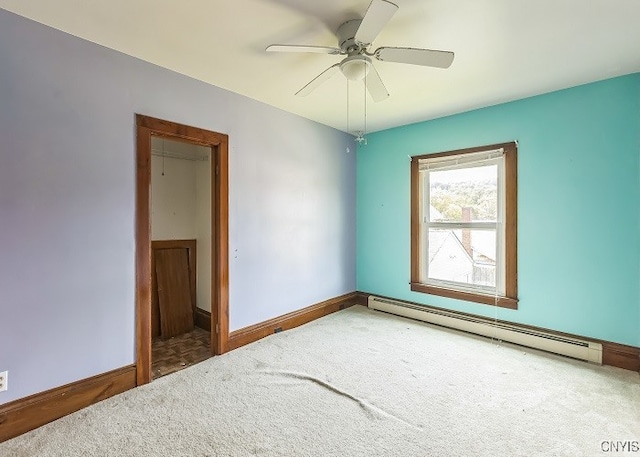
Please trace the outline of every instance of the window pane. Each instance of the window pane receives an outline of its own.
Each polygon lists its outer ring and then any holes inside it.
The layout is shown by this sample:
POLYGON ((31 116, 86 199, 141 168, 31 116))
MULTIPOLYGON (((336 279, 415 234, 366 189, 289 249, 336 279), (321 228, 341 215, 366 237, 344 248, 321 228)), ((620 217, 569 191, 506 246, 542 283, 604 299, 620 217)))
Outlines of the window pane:
POLYGON ((488 221, 495 222, 497 218, 497 194, 498 174, 497 165, 475 167, 429 172, 429 189, 430 197, 429 220, 433 222, 455 222, 488 221))
POLYGON ((429 257, 428 272, 429 279, 448 281, 472 285, 495 287, 496 281, 496 230, 481 230, 465 229, 459 230, 430 228, 428 234, 429 257))

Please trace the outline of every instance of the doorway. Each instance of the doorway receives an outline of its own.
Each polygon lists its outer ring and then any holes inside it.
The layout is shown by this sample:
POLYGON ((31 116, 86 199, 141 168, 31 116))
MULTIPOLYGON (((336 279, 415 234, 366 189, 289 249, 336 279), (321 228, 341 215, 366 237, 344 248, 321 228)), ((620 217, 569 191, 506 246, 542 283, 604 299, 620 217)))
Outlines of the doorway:
MULTIPOLYGON (((191 145, 210 150, 210 187, 211 215, 210 219, 211 235, 210 252, 210 265, 203 269, 210 278, 210 315, 194 307, 194 321, 208 319, 205 323, 211 328, 210 355, 217 355, 227 352, 228 348, 228 141, 227 135, 136 114, 137 137, 136 188, 136 366, 138 386, 152 380, 152 339, 157 323, 153 313, 154 299, 154 270, 151 225, 151 205, 152 143, 159 139, 191 145)), ((171 257, 180 258, 182 246, 169 246, 173 252, 171 257)), ((189 250, 182 257, 189 259, 189 250)))

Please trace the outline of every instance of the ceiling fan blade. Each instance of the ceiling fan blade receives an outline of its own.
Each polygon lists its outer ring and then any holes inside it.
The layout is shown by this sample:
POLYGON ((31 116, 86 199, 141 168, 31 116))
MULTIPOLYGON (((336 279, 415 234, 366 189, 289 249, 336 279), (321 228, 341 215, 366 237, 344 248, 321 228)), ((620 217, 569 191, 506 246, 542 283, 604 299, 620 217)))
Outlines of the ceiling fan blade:
POLYGON ((295 45, 288 45, 274 44, 267 47, 265 51, 272 52, 302 52, 311 53, 330 54, 335 55, 340 54, 340 50, 338 48, 321 46, 295 45))
POLYGON ((365 78, 366 87, 373 100, 377 102, 381 101, 389 97, 389 94, 381 79, 379 74, 372 64, 371 67, 365 78))
POLYGON ((362 44, 371 44, 380 32, 397 10, 398 6, 386 0, 372 0, 372 1, 367 10, 355 34, 355 41, 362 44))
POLYGON ((414 48, 390 47, 381 47, 376 50, 374 54, 377 59, 383 61, 402 63, 442 68, 448 68, 452 63, 454 59, 454 52, 414 48))
POLYGON ((301 96, 306 96, 310 94, 314 90, 323 83, 331 78, 335 73, 339 71, 339 67, 340 63, 339 63, 332 66, 325 70, 307 84, 294 95, 301 96))

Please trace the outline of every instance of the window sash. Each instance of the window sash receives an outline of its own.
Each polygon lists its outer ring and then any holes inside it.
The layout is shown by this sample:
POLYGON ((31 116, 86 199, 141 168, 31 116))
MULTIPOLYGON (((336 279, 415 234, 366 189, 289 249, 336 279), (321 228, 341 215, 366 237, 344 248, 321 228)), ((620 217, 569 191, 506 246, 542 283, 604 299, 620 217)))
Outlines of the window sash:
POLYGON ((485 222, 481 221, 473 222, 430 222, 427 216, 425 216, 423 223, 430 228, 449 229, 457 230, 458 229, 465 229, 492 230, 498 228, 499 222, 485 222))
POLYGON ((499 240, 505 236, 499 232, 500 228, 496 225, 495 229, 488 230, 496 233, 495 286, 490 286, 479 284, 442 279, 429 276, 429 264, 430 260, 429 251, 429 229, 435 227, 424 227, 423 234, 423 243, 421 281, 423 284, 456 289, 468 292, 480 292, 492 295, 503 295, 505 287, 504 274, 504 256, 502 255, 504 243, 499 240))
POLYGON ((422 188, 423 201, 420 206, 421 236, 423 249, 420 273, 420 280, 423 284, 449 288, 469 292, 478 292, 497 296, 505 294, 506 284, 505 232, 503 220, 505 213, 505 193, 504 148, 497 149, 467 154, 442 156, 435 158, 423 158, 418 161, 420 180, 422 188), (430 222, 430 208, 431 204, 429 175, 431 171, 441 171, 457 169, 464 169, 491 165, 497 165, 498 184, 497 189, 497 210, 496 221, 486 222, 482 221, 470 222, 430 222), (496 256, 495 287, 431 278, 429 274, 429 231, 431 229, 465 229, 496 230, 496 256))
POLYGON ((472 293, 477 292, 483 293, 487 295, 500 295, 499 291, 494 287, 489 286, 472 284, 446 280, 429 278, 425 283, 432 286, 449 288, 472 293))

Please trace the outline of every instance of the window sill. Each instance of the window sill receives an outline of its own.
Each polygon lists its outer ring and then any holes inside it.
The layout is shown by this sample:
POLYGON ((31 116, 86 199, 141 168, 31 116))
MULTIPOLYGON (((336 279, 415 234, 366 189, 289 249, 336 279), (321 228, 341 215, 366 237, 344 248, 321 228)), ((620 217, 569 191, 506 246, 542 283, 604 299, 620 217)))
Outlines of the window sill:
POLYGON ((496 297, 492 295, 486 295, 477 293, 467 292, 417 283, 411 283, 411 290, 417 292, 425 293, 433 295, 443 296, 449 298, 489 305, 516 310, 518 309, 518 299, 504 296, 498 296, 496 301, 496 297))

